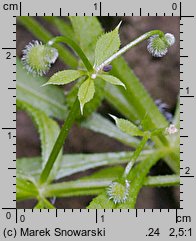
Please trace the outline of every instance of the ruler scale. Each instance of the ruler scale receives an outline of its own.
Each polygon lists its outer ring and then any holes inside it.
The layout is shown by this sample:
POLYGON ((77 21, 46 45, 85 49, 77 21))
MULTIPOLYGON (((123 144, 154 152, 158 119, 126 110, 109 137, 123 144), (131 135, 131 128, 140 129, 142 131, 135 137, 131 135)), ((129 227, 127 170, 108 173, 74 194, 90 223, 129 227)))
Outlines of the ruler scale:
POLYGON ((85 240, 97 239, 110 240, 117 240, 121 238, 128 240, 135 238, 139 240, 149 240, 150 238, 158 240, 176 239, 187 240, 195 240, 195 224, 196 212, 195 208, 196 198, 194 194, 196 165, 193 151, 196 141, 195 132, 196 134, 195 95, 196 85, 194 79, 194 55, 196 51, 195 5, 193 1, 166 1, 159 2, 152 0, 147 2, 137 1, 138 2, 122 1, 118 2, 106 1, 98 2, 89 0, 81 1, 73 0, 69 2, 59 1, 37 1, 1 1, 0 7, 1 17, 1 29, 3 32, 0 43, 0 60, 2 76, 0 94, 1 99, 0 103, 1 113, 0 125, 1 167, 0 173, 1 177, 0 188, 1 192, 1 201, 0 214, 1 218, 0 229, 1 240, 6 239, 11 241, 14 237, 18 240, 30 240, 34 238, 38 240, 59 240, 67 238, 71 238, 75 240, 85 237, 85 240), (46 210, 16 209, 16 97, 16 16, 179 16, 180 20, 180 120, 181 124, 180 131, 180 159, 181 163, 180 172, 180 209, 175 210, 171 209, 101 210, 76 209, 46 210), (38 230, 31 233, 25 231, 29 229, 38 230))

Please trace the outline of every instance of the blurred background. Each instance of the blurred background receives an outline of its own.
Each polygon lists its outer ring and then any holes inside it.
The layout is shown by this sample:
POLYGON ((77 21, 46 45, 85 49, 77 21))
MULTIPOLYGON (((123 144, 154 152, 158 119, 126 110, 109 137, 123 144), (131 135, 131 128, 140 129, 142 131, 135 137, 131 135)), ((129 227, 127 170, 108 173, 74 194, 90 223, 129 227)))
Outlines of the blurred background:
MULTIPOLYGON (((125 45, 138 36, 150 30, 159 29, 166 33, 168 32, 174 34, 176 39, 176 43, 169 50, 168 54, 162 58, 154 58, 147 52, 146 45, 146 41, 124 54, 124 57, 128 63, 145 87, 155 101, 159 99, 167 104, 169 112, 173 113, 175 108, 179 91, 179 68, 180 64, 179 57, 179 17, 100 17, 99 19, 104 29, 107 31, 113 30, 122 19, 122 24, 120 30, 121 46, 125 45)), ((64 146, 64 153, 94 153, 130 150, 130 148, 111 138, 74 125, 71 130, 64 146)), ((17 112, 17 158, 22 157, 40 156, 40 143, 38 134, 29 117, 23 112, 17 112)), ((179 187, 169 188, 143 188, 140 193, 137 203, 137 208, 179 208, 179 187)), ((93 197, 67 198, 55 200, 55 206, 58 208, 85 208, 93 197)), ((17 23, 17 56, 21 57, 23 48, 31 41, 35 39, 23 26, 17 23)), ((161 160, 151 171, 152 175, 161 174, 171 174, 170 170, 161 160)), ((39 22, 54 35, 59 35, 55 27, 51 26, 43 17, 35 17, 39 22)), ((104 101, 98 112, 105 116, 109 113, 115 112, 109 104, 104 101)), ((48 75, 49 76, 56 72, 67 68, 59 59, 52 68, 48 75)), ((16 203, 18 208, 34 208, 35 200, 16 203)), ((63 180, 73 180, 92 173, 92 169, 87 171, 70 176, 70 177, 63 180)), ((64 21, 68 21, 67 17, 63 17, 64 21)))

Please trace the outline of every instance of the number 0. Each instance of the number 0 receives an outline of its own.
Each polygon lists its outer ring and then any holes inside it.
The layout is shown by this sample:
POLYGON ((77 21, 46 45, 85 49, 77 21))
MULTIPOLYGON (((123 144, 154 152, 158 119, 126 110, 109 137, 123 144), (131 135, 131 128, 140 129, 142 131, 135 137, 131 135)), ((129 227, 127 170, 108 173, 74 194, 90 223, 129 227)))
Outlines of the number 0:
POLYGON ((177 3, 173 3, 172 6, 172 10, 177 10, 177 3))

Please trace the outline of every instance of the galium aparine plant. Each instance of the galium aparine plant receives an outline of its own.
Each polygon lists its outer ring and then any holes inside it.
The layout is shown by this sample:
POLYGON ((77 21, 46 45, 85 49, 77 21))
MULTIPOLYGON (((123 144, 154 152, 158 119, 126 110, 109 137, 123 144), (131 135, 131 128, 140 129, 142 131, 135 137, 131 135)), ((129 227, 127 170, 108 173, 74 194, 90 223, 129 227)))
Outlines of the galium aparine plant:
MULTIPOLYGON (((37 184, 42 192, 41 196, 44 196, 43 186, 47 183, 50 183, 49 177, 55 164, 56 159, 59 154, 70 129, 79 112, 83 115, 86 104, 92 101, 96 93, 95 83, 101 80, 113 85, 120 86, 127 91, 126 83, 120 77, 116 77, 112 72, 112 65, 114 60, 121 56, 132 48, 144 41, 147 40, 147 50, 152 56, 160 58, 167 54, 168 50, 175 42, 175 38, 173 34, 167 32, 166 34, 159 30, 152 30, 142 35, 121 48, 120 45, 119 30, 121 23, 112 31, 104 34, 98 38, 94 52, 94 62, 91 62, 78 44, 72 39, 66 36, 58 36, 51 39, 45 44, 37 40, 30 42, 23 50, 22 62, 26 70, 33 75, 42 75, 46 74, 57 59, 59 55, 58 50, 53 46, 59 43, 67 44, 78 56, 81 60, 83 64, 77 69, 72 69, 60 71, 54 74, 41 88, 48 85, 64 85, 77 80, 79 84, 76 99, 60 132, 49 155, 41 175, 37 184)), ((106 197, 115 205, 120 205, 128 202, 130 197, 133 183, 130 179, 133 167, 138 161, 142 152, 148 144, 148 142, 160 137, 166 141, 167 136, 178 134, 178 128, 174 123, 158 128, 150 129, 146 129, 145 125, 148 121, 148 112, 141 121, 140 125, 136 125, 134 122, 111 115, 120 131, 132 137, 139 137, 140 142, 138 143, 127 164, 123 172, 119 177, 109 183, 105 192, 106 197)), ((48 205, 45 196, 41 201, 43 205, 48 205)), ((159 153, 161 158, 162 152, 159 153)), ((170 151, 168 147, 168 152, 170 151)))

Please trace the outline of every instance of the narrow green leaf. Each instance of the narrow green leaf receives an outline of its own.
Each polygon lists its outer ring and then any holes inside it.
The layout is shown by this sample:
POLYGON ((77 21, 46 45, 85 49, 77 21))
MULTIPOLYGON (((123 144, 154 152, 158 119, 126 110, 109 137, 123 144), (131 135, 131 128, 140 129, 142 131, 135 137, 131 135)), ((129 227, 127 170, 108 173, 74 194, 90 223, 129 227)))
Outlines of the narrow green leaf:
POLYGON ((87 207, 89 209, 114 209, 116 205, 114 203, 112 200, 110 200, 105 191, 104 192, 100 194, 100 195, 93 199, 87 207))
MULTIPOLYGON (((59 133, 60 129, 56 122, 39 110, 36 109, 30 105, 24 102, 17 100, 17 108, 18 108, 27 112, 30 116, 34 122, 37 128, 40 135, 42 152, 42 169, 43 169, 47 161, 53 146, 59 133)), ((50 177, 50 180, 54 178, 56 175, 60 163, 62 159, 62 150, 59 154, 55 163, 55 167, 54 167, 50 177)))
POLYGON ((114 204, 113 200, 109 200, 109 198, 105 190, 102 194, 101 194, 92 200, 90 204, 87 208, 96 209, 104 209, 108 208, 119 209, 124 209, 135 208, 135 206, 138 194, 144 183, 146 176, 153 165, 155 165, 158 160, 163 156, 165 155, 165 151, 161 151, 148 157, 142 162, 135 166, 128 177, 129 182, 130 180, 130 184, 129 195, 127 201, 124 203, 114 204))
POLYGON ((123 167, 119 166, 116 166, 114 167, 105 168, 92 174, 92 175, 78 179, 79 180, 51 184, 47 186, 44 192, 44 196, 49 197, 54 197, 52 196, 61 197, 75 196, 88 195, 93 195, 100 194, 104 189, 107 186, 117 177, 123 174, 123 167))
POLYGON ((48 82, 43 85, 44 86, 50 84, 58 85, 62 85, 67 84, 77 79, 85 74, 85 72, 84 71, 76 70, 63 70, 65 71, 60 71, 56 73, 50 78, 48 82))
POLYGON ((39 87, 44 84, 46 81, 46 79, 42 77, 29 75, 24 69, 20 61, 17 58, 16 62, 16 66, 17 70, 16 79, 17 79, 16 84, 17 100, 23 101, 29 104, 35 108, 40 110, 44 112, 46 115, 54 117, 58 119, 65 119, 67 115, 67 108, 64 103, 65 103, 65 96, 62 90, 55 86, 47 86, 43 88, 39 87))
POLYGON ((120 113, 129 120, 135 121, 139 120, 137 113, 133 107, 129 102, 124 94, 124 92, 126 93, 126 91, 125 89, 120 87, 121 86, 110 85, 112 84, 107 83, 105 87, 105 98, 108 103, 120 113), (123 92, 121 90, 125 91, 123 92))
POLYGON ((78 93, 78 97, 80 104, 81 113, 83 114, 83 109, 85 104, 87 103, 93 98, 95 91, 94 81, 90 78, 89 78, 83 82, 79 89, 78 93))
POLYGON ((112 115, 110 115, 115 121, 117 126, 119 129, 127 134, 131 135, 132 136, 144 136, 144 132, 142 131, 135 125, 131 122, 127 120, 120 118, 118 118, 112 115))
POLYGON ((43 201, 42 200, 38 201, 38 202, 34 208, 35 209, 44 209, 45 206, 44 205, 43 201))
POLYGON ((46 199, 42 199, 39 201, 38 202, 34 208, 35 209, 55 209, 55 207, 46 199))
POLYGON ((17 175, 23 173, 21 174, 25 174, 31 179, 38 180, 40 174, 42 169, 42 158, 41 156, 39 157, 28 157, 18 158, 16 161, 16 167, 17 175))
POLYGON ((61 34, 59 35, 68 36, 72 39, 74 39, 75 36, 74 35, 73 29, 70 23, 70 22, 66 21, 68 20, 65 16, 65 18, 54 16, 44 16, 43 19, 54 26, 60 33, 61 34))
POLYGON ((111 84, 116 85, 120 85, 124 87, 126 89, 125 85, 117 78, 115 76, 109 75, 104 75, 102 74, 98 76, 107 82, 109 82, 111 84))
POLYGON ((122 80, 122 81, 126 86, 126 90, 125 90, 121 88, 120 90, 129 102, 129 106, 130 105, 135 109, 135 113, 137 113, 139 120, 142 120, 146 114, 149 116, 149 121, 150 129, 159 128, 168 125, 167 121, 166 120, 163 115, 162 115, 152 99, 142 84, 139 80, 135 75, 126 62, 123 58, 118 58, 112 62, 112 66, 113 66, 111 73, 118 78, 122 80))
POLYGON ((164 175, 154 176, 150 176, 146 177, 144 184, 145 186, 152 187, 162 187, 175 186, 179 186, 180 184, 180 176, 178 175, 172 174, 174 175, 164 175))
POLYGON ((99 133, 103 134, 116 139, 117 140, 123 143, 132 147, 137 147, 137 146, 139 143, 139 139, 138 139, 127 134, 123 132, 115 125, 110 121, 103 117, 99 114, 97 113, 93 113, 88 119, 84 120, 81 124, 81 126, 87 128, 96 132, 99 133))
MULTIPOLYGON (((57 175, 56 174, 56 179, 59 179, 80 172, 90 169, 103 166, 111 165, 124 164, 130 161, 130 157, 134 154, 131 151, 129 152, 110 152, 106 153, 84 154, 68 154, 64 155, 57 175)), ((39 176, 41 172, 42 168, 42 162, 41 157, 33 157, 29 158, 19 158, 16 162, 17 172, 22 173, 26 173, 30 177, 36 180, 39 176)), ((152 154, 158 152, 154 150, 147 150, 141 152, 137 160, 139 162, 144 160, 148 156, 152 154)))
POLYGON ((112 55, 116 52, 117 52, 120 46, 120 40, 118 32, 119 28, 119 26, 117 26, 114 30, 108 33, 103 34, 98 40, 96 45, 95 52, 95 66, 99 66, 101 64, 112 55))
POLYGON ((26 177, 22 175, 17 175, 16 182, 16 197, 17 201, 21 200, 28 199, 36 198, 38 195, 38 191, 36 187, 33 182, 26 177))

